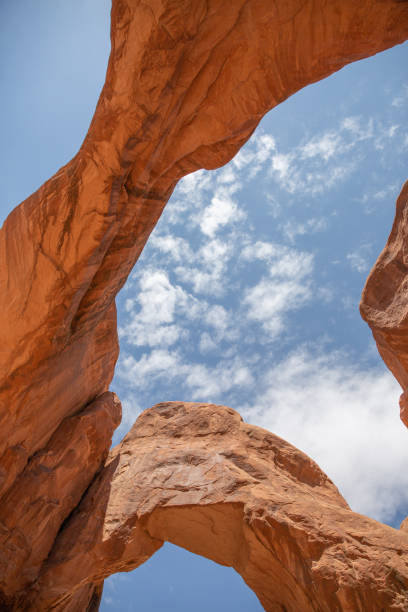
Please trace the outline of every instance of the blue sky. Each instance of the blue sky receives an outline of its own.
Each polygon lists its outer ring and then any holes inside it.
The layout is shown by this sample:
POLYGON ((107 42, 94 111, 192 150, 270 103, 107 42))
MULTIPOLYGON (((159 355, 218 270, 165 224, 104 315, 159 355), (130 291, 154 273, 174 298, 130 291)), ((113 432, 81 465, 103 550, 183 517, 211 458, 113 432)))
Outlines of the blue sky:
MULTIPOLYGON (((193 174, 180 182, 118 301, 121 353, 112 389, 117 392, 124 406, 124 420, 114 439, 119 442, 141 411, 159 401, 182 399, 222 403, 239 410, 247 421, 268 428, 308 453, 333 479, 354 510, 395 526, 408 514, 407 433, 399 419, 397 384, 382 364, 369 331, 358 312, 358 303, 366 275, 386 241, 393 219, 395 200, 407 175, 408 132, 408 101, 407 44, 355 64, 295 95, 266 116, 252 138, 232 162, 220 170, 193 174)), ((86 132, 104 79, 109 49, 109 2, 102 0, 75 2, 28 0, 1 5, 0 68, 3 87, 0 117, 2 132, 0 198, 2 218, 75 154, 86 132)), ((120 574, 106 581, 101 611, 134 610, 149 612, 165 608, 179 612, 209 610, 253 612, 262 608, 236 573, 167 544, 149 562, 131 574, 120 574)))

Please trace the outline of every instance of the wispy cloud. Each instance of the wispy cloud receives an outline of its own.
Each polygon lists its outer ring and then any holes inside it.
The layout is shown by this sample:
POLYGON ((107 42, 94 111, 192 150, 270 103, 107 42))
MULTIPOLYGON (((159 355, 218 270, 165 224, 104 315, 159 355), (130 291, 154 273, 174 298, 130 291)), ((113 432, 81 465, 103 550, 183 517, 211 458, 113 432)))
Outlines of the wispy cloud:
POLYGON ((401 425, 395 406, 401 389, 390 374, 381 369, 364 369, 341 353, 331 352, 320 353, 304 347, 294 352, 266 372, 258 383, 256 395, 241 410, 249 421, 263 426, 288 440, 314 458, 335 482, 354 510, 381 520, 391 520, 398 509, 408 505, 408 472, 402 466, 408 462, 408 447, 406 443, 406 432, 401 425))
POLYGON ((298 222, 293 219, 288 220, 284 223, 280 224, 284 235, 288 238, 291 243, 294 244, 297 237, 303 235, 312 234, 326 230, 328 226, 328 219, 323 217, 319 218, 312 218, 308 219, 304 222, 298 222))
POLYGON ((185 239, 176 235, 168 234, 161 235, 157 233, 153 233, 150 239, 150 246, 164 254, 169 258, 176 262, 178 262, 183 259, 192 257, 192 253, 189 242, 185 239))
POLYGON ((343 119, 341 123, 340 130, 350 134, 352 138, 348 141, 343 141, 342 146, 348 150, 356 145, 356 143, 373 138, 374 134, 374 122, 373 118, 370 118, 364 123, 360 116, 350 116, 343 119))
POLYGON ((248 175, 248 179, 253 179, 270 159, 272 152, 276 150, 276 143, 274 138, 270 134, 266 134, 258 131, 251 140, 250 147, 245 147, 239 151, 232 161, 233 166, 241 171, 245 168, 249 170, 248 175))
POLYGON ((294 280, 288 279, 277 280, 266 278, 262 278, 256 285, 246 290, 243 303, 248 308, 247 313, 248 318, 258 322, 262 323, 264 329, 268 334, 268 339, 271 340, 284 330, 285 313, 301 308, 312 296, 310 287, 294 280))
POLYGON ((145 389, 153 384, 158 380, 182 381, 183 387, 189 393, 189 397, 198 401, 220 401, 220 397, 232 389, 243 387, 247 388, 253 384, 253 376, 247 364, 238 356, 222 359, 212 366, 201 363, 190 362, 183 359, 179 351, 173 351, 162 349, 157 349, 142 355, 139 359, 135 359, 132 355, 128 355, 123 358, 118 369, 118 374, 122 379, 130 381, 134 386, 143 385, 145 389))
POLYGON ((364 244, 360 246, 359 245, 358 249, 347 254, 347 260, 349 261, 351 268, 362 274, 367 272, 370 267, 370 262, 372 249, 372 245, 368 244, 364 244))
POLYGON ((382 207, 384 204, 389 202, 393 204, 395 201, 401 188, 401 185, 395 182, 393 182, 387 185, 382 185, 381 188, 376 189, 372 189, 359 198, 355 198, 357 202, 361 202, 363 205, 364 212, 369 215, 374 213, 378 208, 380 202, 382 207))
POLYGON ((234 249, 233 244, 228 240, 221 240, 216 238, 207 242, 196 251, 194 257, 175 268, 175 273, 181 282, 191 286, 194 292, 198 294, 215 295, 220 296, 226 292, 228 285, 228 278, 227 273, 228 265, 233 255, 234 249))
POLYGON ((394 138, 398 133, 399 126, 395 123, 384 124, 371 118, 363 119, 359 116, 348 116, 341 120, 336 129, 330 129, 314 135, 306 141, 300 143, 287 152, 280 150, 276 144, 271 156, 270 173, 280 188, 290 194, 301 194, 313 197, 318 197, 337 186, 354 173, 369 150, 365 145, 370 140, 374 149, 381 150, 387 146, 389 140, 394 138))
POLYGON ((310 300, 312 296, 311 287, 311 276, 313 269, 313 256, 309 253, 301 252, 276 244, 259 241, 252 245, 245 247, 242 253, 242 257, 249 260, 260 259, 266 261, 268 274, 262 277, 259 282, 245 290, 242 302, 247 309, 247 315, 250 319, 260 322, 269 335, 269 339, 276 337, 284 328, 285 315, 289 312, 298 309, 310 300))
POLYGON ((408 85, 403 85, 401 92, 396 96, 393 99, 391 105, 396 108, 400 108, 402 107, 408 103, 408 85))
POLYGON ((341 134, 329 131, 320 136, 316 136, 309 140, 307 143, 300 147, 300 157, 304 159, 319 157, 326 162, 335 155, 342 146, 341 134))
POLYGON ((178 285, 172 285, 166 272, 162 269, 145 269, 138 279, 139 292, 136 297, 127 299, 125 305, 126 314, 125 323, 119 327, 119 337, 136 346, 169 346, 186 336, 187 330, 174 323, 176 309, 178 314, 192 318, 198 317, 202 307, 199 301, 178 285))

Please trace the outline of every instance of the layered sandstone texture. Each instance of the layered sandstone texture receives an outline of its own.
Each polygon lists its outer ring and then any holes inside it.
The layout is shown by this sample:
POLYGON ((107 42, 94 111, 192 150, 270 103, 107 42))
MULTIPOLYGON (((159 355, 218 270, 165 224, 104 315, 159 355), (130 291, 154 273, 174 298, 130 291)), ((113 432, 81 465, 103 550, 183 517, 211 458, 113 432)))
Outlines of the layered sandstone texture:
MULTIPOLYGON (((88 133, 76 157, 10 214, 0 232, 0 477, 0 597, 3 606, 14 606, 30 582, 35 582, 47 555, 53 550, 53 538, 98 472, 109 447, 111 432, 118 419, 118 402, 107 394, 118 352, 115 299, 180 177, 199 168, 216 168, 229 160, 243 145, 265 113, 299 89, 334 72, 346 64, 403 42, 408 36, 408 3, 394 0, 277 0, 273 2, 262 0, 112 0, 112 49, 105 83, 88 133), (100 411, 96 426, 91 425, 93 410, 100 411), (32 514, 32 501, 37 505, 39 520, 32 514), (45 494, 36 498, 37 482, 45 494), (60 434, 72 426, 73 436, 60 434), (82 425, 70 421, 84 417, 82 425)), ((403 386, 407 386, 405 259, 404 248, 406 196, 402 195, 395 227, 388 246, 368 284, 361 310, 373 329, 383 357, 403 386)), ((97 607, 101 584, 77 592, 76 610, 86 609, 86 601, 97 607)))
POLYGON ((111 451, 105 467, 58 536, 51 554, 43 567, 34 593, 30 594, 31 610, 73 610, 71 598, 91 584, 98 584, 111 573, 133 569, 142 563, 167 540, 222 564, 234 567, 257 595, 266 611, 308 612, 365 611, 403 611, 408 609, 408 532, 394 529, 352 512, 332 482, 310 458, 280 438, 261 428, 244 423, 238 413, 230 408, 208 404, 170 402, 156 405, 142 414, 121 444, 111 451))

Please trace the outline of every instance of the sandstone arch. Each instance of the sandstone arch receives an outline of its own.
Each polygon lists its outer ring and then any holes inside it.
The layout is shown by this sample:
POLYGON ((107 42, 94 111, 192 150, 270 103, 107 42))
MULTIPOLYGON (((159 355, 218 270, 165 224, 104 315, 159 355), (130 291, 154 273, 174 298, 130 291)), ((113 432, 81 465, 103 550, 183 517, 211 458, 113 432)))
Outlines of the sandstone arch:
MULTIPOLYGON (((344 65, 404 41, 408 36, 408 4, 394 0, 332 0, 299 0, 268 2, 261 0, 162 0, 114 0, 112 11, 112 51, 105 84, 88 135, 75 158, 9 215, 0 233, 0 363, 2 373, 0 427, 0 474, 1 508, 7 508, 18 495, 19 485, 24 504, 38 503, 39 512, 45 515, 51 499, 43 499, 35 489, 39 455, 51 452, 54 436, 63 441, 68 419, 84 415, 96 403, 100 412, 99 433, 81 422, 77 434, 88 436, 99 452, 91 461, 86 453, 78 458, 78 478, 70 483, 68 500, 55 518, 54 532, 70 514, 102 465, 113 425, 117 420, 118 405, 109 395, 101 409, 98 398, 108 390, 118 352, 114 298, 142 249, 178 179, 199 167, 214 168, 228 161, 252 133, 263 114, 303 86, 327 76, 344 65)), ((361 311, 373 329, 383 357, 404 387, 406 381, 405 280, 404 236, 406 189, 400 198, 397 219, 387 250, 368 282, 361 311), (377 287, 386 287, 386 300, 377 287)), ((41 544, 41 559, 34 554, 40 534, 35 523, 25 525, 36 535, 32 540, 0 517, 1 568, 23 561, 26 580, 35 581, 41 563, 53 547, 53 540, 41 544)), ((0 600, 13 607, 24 585, 0 572, 0 600)), ((76 609, 91 597, 94 587, 90 585, 76 609)), ((65 473, 57 461, 53 467, 58 477, 65 473)), ((66 488, 58 492, 64 498, 66 488)))
POLYGON ((222 564, 234 567, 258 596, 266 611, 286 610, 290 612, 357 610, 405 610, 408 599, 408 535, 352 512, 334 485, 312 460, 282 439, 258 427, 245 424, 235 410, 211 404, 170 402, 157 405, 142 414, 122 443, 111 452, 105 468, 60 534, 39 578, 39 599, 33 599, 30 610, 76 610, 70 596, 75 587, 87 591, 89 583, 98 584, 110 573, 132 569, 142 563, 167 540, 222 564))
POLYGON ((105 84, 86 139, 74 159, 10 214, 0 233, 0 279, 1 347, 0 363, 3 379, 0 455, 0 491, 6 491, 34 452, 43 447, 64 417, 75 413, 108 388, 118 353, 114 299, 142 249, 178 179, 199 167, 214 168, 226 162, 238 151, 267 111, 302 87, 328 75, 348 63, 395 45, 408 38, 408 5, 394 0, 367 0, 356 4, 354 0, 270 2, 259 0, 152 0, 148 3, 131 0, 114 0, 112 8, 112 50, 105 84))

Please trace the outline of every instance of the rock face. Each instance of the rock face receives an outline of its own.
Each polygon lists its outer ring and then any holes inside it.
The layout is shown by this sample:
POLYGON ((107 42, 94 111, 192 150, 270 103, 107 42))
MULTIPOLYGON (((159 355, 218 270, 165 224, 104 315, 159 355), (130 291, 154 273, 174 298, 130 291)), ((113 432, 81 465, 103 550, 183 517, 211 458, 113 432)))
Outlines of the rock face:
POLYGON ((21 592, 36 578, 43 562, 47 557, 54 543, 55 538, 62 524, 79 503, 84 492, 104 465, 113 432, 120 422, 121 416, 121 405, 115 394, 107 392, 100 396, 87 408, 77 415, 64 420, 43 449, 30 459, 26 468, 3 498, 0 510, 0 587, 2 595, 0 602, 4 607, 12 602, 16 593, 21 592))
POLYGON ((245 424, 235 410, 217 405, 170 402, 160 404, 142 413, 123 442, 110 453, 105 467, 61 532, 39 578, 37 596, 32 592, 29 610, 71 610, 70 593, 84 589, 87 583, 99 583, 109 574, 134 568, 142 563, 167 540, 222 564, 234 567, 258 596, 266 611, 311 612, 408 610, 408 534, 386 526, 352 512, 334 485, 312 460, 282 439, 261 428, 245 424))
POLYGON ((407 217, 408 207, 408 182, 406 182, 397 201, 395 220, 387 244, 377 260, 366 282, 360 306, 362 317, 367 321, 371 328, 380 354, 384 361, 401 385, 404 391, 400 398, 401 418, 408 428, 408 260, 407 255, 408 233, 407 217))
MULTIPOLYGON (((398 44, 408 37, 408 3, 394 0, 308 0, 230 0, 151 0, 141 3, 134 0, 112 0, 112 49, 106 81, 85 141, 75 158, 9 215, 0 233, 0 405, 0 534, 6 551, 0 563, 0 596, 7 606, 14 606, 25 583, 34 580, 60 526, 78 502, 102 463, 118 413, 118 404, 103 393, 108 391, 118 351, 114 297, 125 281, 179 178, 198 168, 216 168, 229 160, 242 146, 266 112, 299 89, 334 72, 346 64, 398 44), (79 437, 96 435, 95 452, 73 449, 72 442, 57 432, 71 426, 79 437), (32 503, 39 504, 41 521, 25 525, 22 511, 32 503), (99 416, 95 432, 91 426, 94 401, 98 404, 99 416), (68 425, 66 419, 88 415, 81 425, 68 425), (71 450, 78 453, 75 466, 68 467, 71 450), (35 499, 38 481, 45 499, 35 499), (46 483, 45 473, 54 479, 55 487, 46 483), (51 491, 57 508, 52 510, 51 491)), ((395 228, 386 251, 367 285, 362 310, 373 329, 382 355, 401 383, 406 386, 404 268, 403 234, 406 196, 401 196, 395 228)), ((76 594, 76 610, 86 609, 86 600, 97 606, 101 586, 87 586, 76 594)))
POLYGON ((26 464, 30 456, 44 446, 63 418, 75 413, 108 389, 117 355, 117 342, 114 299, 143 247, 177 181, 187 173, 202 167, 213 168, 227 162, 248 138, 265 112, 305 85, 327 76, 347 63, 375 53, 408 38, 408 4, 390 0, 357 2, 353 0, 313 1, 295 0, 270 3, 262 0, 181 0, 151 0, 150 4, 124 0, 114 0, 112 10, 112 50, 105 84, 88 134, 76 157, 8 216, 0 235, 0 348, 0 364, 3 378, 0 451, 1 491, 6 491, 26 464))

